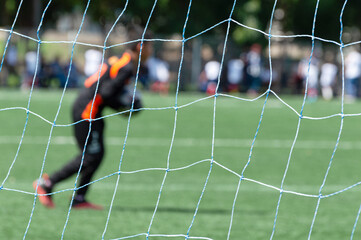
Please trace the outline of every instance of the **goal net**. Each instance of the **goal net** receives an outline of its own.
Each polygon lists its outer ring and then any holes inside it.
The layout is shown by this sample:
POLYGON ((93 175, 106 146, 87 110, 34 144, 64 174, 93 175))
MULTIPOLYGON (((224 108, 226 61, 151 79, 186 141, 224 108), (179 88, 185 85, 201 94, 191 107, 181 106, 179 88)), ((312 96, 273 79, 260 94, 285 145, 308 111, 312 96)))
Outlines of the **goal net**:
POLYGON ((235 20, 235 11, 241 11, 234 0, 227 18, 192 36, 187 35, 187 28, 191 23, 192 1, 181 3, 187 5, 180 39, 168 38, 144 38, 160 4, 155 0, 151 9, 143 12, 148 16, 142 37, 114 43, 109 41, 116 27, 125 16, 131 1, 126 0, 105 35, 102 46, 79 40, 93 0, 84 1, 81 18, 73 39, 69 41, 51 41, 42 39, 43 24, 54 1, 50 0, 45 4, 34 38, 15 30, 19 14, 25 11, 20 0, 11 28, 0 30, 6 35, 0 67, 2 71, 13 38, 25 39, 36 45, 35 72, 28 91, 2 91, 0 108, 2 153, 0 197, 4 213, 0 218, 6 223, 0 234, 2 238, 45 239, 53 238, 68 239, 167 239, 264 239, 324 239, 354 238, 357 234, 360 211, 358 187, 361 182, 357 176, 357 152, 359 145, 357 138, 357 102, 345 111, 345 49, 355 46, 360 42, 343 43, 343 17, 347 2, 345 1, 339 15, 339 41, 324 39, 315 35, 320 0, 315 1, 311 34, 279 35, 273 31, 274 16, 280 2, 276 0, 271 10, 267 30, 261 30, 235 20), (55 189, 50 195, 58 202, 63 201, 55 210, 44 209, 39 203, 38 184, 34 192, 31 187, 32 181, 55 169, 76 151, 71 135, 71 128, 80 122, 69 122, 67 114, 75 93, 69 86, 75 58, 79 46, 96 49, 102 52, 101 64, 104 62, 109 51, 114 51, 138 41, 141 47, 134 84, 131 108, 121 112, 108 113, 99 119, 90 119, 88 138, 92 128, 92 122, 102 119, 111 123, 106 143, 109 148, 106 159, 96 178, 91 183, 91 197, 101 202, 106 210, 99 212, 78 212, 71 207, 76 191, 87 186, 79 186, 78 180, 82 167, 73 179, 55 189), (221 92, 222 70, 226 62, 232 28, 240 28, 262 35, 267 43, 267 62, 269 73, 266 89, 253 98, 221 92), (180 92, 186 44, 221 26, 226 27, 219 59, 220 67, 214 91, 210 96, 180 92), (141 53, 145 42, 176 44, 179 48, 180 57, 178 62, 174 92, 165 97, 145 93, 145 105, 139 117, 134 118, 134 97, 139 87, 141 53), (274 89, 273 43, 279 40, 308 39, 310 52, 306 60, 304 91, 302 97, 281 97, 274 89), (340 98, 331 102, 318 102, 310 104, 310 73, 317 43, 327 43, 337 48, 341 69, 340 98), (41 50, 48 47, 66 49, 70 54, 64 85, 59 93, 37 91, 35 84, 41 65, 41 50), (126 115, 126 120, 119 120, 119 115, 126 115))

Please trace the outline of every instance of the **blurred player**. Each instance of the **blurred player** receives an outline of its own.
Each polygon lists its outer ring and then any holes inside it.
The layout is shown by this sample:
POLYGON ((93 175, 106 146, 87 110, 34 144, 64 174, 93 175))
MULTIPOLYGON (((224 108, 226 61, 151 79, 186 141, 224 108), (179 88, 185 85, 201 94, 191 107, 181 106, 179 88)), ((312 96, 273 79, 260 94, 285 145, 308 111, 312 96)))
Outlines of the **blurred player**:
POLYGON ((208 95, 214 95, 217 87, 218 77, 220 69, 220 64, 217 60, 213 60, 208 62, 204 65, 204 70, 201 72, 199 80, 200 84, 200 89, 201 91, 205 91, 208 95))
POLYGON ((349 102, 353 102, 359 95, 359 88, 360 84, 359 82, 361 75, 361 55, 357 48, 353 47, 351 50, 347 55, 345 59, 345 92, 346 96, 345 97, 348 103, 349 102))
POLYGON ((306 84, 308 80, 308 86, 307 84, 308 90, 308 101, 310 102, 314 102, 317 100, 318 96, 318 88, 319 66, 319 61, 317 57, 316 56, 312 56, 311 63, 309 57, 307 57, 300 61, 298 68, 299 75, 302 77, 304 86, 306 89, 306 84))
POLYGON ((332 53, 326 53, 325 59, 325 63, 321 66, 321 70, 320 81, 322 97, 326 100, 330 100, 332 99, 334 95, 333 90, 333 86, 335 85, 338 71, 338 67, 337 66, 333 61, 334 61, 332 53))
MULTIPOLYGON (((99 71, 88 78, 84 83, 85 87, 80 93, 73 106, 72 113, 73 121, 78 123, 74 125, 74 133, 79 149, 79 153, 59 170, 48 177, 45 173, 39 181, 38 192, 40 194, 49 194, 58 183, 76 174, 79 170, 85 145, 86 145, 82 168, 80 173, 78 186, 81 187, 76 191, 72 207, 79 208, 102 209, 102 207, 86 201, 86 194, 88 189, 88 185, 103 159, 104 153, 104 120, 100 119, 102 112, 105 107, 109 107, 117 111, 126 109, 130 109, 133 96, 133 90, 127 90, 132 78, 136 73, 141 46, 141 42, 135 42, 118 58, 110 58, 101 68, 98 88, 94 99, 99 75, 99 71), (89 119, 98 119, 92 122, 89 138, 86 144, 86 139, 88 135, 90 122, 89 119)), ((143 64, 152 53, 152 46, 151 42, 143 42, 141 56, 141 61, 143 64)), ((39 196, 39 201, 45 206, 51 208, 55 207, 50 194, 43 196, 39 196)), ((141 99, 135 95, 134 105, 134 109, 141 109, 141 99)), ((137 35, 131 39, 140 39, 142 32, 139 30, 132 33, 137 35)), ((33 187, 36 188, 38 181, 34 181, 33 187)))
POLYGON ((148 71, 150 83, 150 89, 154 92, 158 92, 162 94, 167 94, 169 90, 169 75, 170 77, 169 70, 169 65, 164 61, 159 58, 153 57, 152 57, 148 59, 147 64, 149 72, 148 71))

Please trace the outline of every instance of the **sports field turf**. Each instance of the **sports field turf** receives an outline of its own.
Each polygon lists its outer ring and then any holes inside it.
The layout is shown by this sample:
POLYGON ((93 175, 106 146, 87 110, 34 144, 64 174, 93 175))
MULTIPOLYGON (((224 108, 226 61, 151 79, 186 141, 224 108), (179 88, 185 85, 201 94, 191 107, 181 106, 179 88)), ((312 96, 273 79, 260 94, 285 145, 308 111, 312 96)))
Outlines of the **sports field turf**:
MULTIPOLYGON (((169 156, 170 170, 167 175, 157 210, 151 222, 164 176, 172 137, 175 115, 175 109, 146 110, 131 119, 129 133, 121 168, 119 184, 104 239, 116 239, 141 234, 131 239, 145 239, 150 225, 149 239, 170 239, 159 235, 167 235, 173 239, 184 239, 190 227, 189 236, 201 239, 227 239, 234 199, 240 174, 247 163, 251 145, 258 125, 265 97, 253 102, 220 96, 216 103, 214 161, 211 166, 214 101, 212 97, 178 109, 174 143, 169 156), (210 171, 210 175, 203 196, 202 191, 210 171), (202 195, 199 208, 196 214, 197 203, 202 195)), ((244 173, 245 179, 241 182, 235 208, 230 239, 270 239, 280 194, 279 188, 285 171, 293 140, 295 138, 299 116, 270 94, 249 164, 244 173)), ((290 159, 290 163, 284 183, 284 190, 293 192, 283 192, 279 207, 273 239, 291 240, 308 238, 318 199, 319 191, 328 167, 341 125, 341 117, 337 116, 323 120, 302 119, 297 140, 290 159), (307 194, 312 196, 301 196, 293 193, 307 194)), ((46 151, 51 125, 34 114, 30 114, 21 148, 9 176, 0 193, 0 239, 23 239, 32 212, 34 195, 20 192, 34 193, 32 183, 38 176, 46 153, 44 172, 51 173, 73 157, 77 150, 73 140, 71 127, 54 127, 48 151, 46 151)), ((118 171, 128 118, 113 116, 106 119, 106 134, 107 154, 94 180, 111 175, 91 185, 88 199, 105 207, 104 211, 72 210, 64 232, 64 239, 101 239, 107 220, 108 212, 118 175, 112 175, 118 171)), ((361 202, 360 185, 339 194, 321 199, 310 239, 329 240, 350 239, 361 202)), ((361 116, 345 117, 340 141, 322 192, 323 196, 337 192, 361 181, 360 171, 361 167, 361 116)), ((0 90, 0 184, 5 178, 16 155, 26 118, 26 111, 20 109, 3 110, 10 107, 26 107, 29 93, 12 90, 0 90)), ((37 201, 25 239, 60 239, 66 222, 75 177, 58 186, 54 196, 56 208, 51 210, 45 208, 37 201)), ((34 91, 29 110, 53 123, 62 91, 34 91)), ((320 101, 305 104, 303 116, 320 117, 341 113, 340 98, 330 102, 320 101)), ((143 95, 145 108, 157 108, 174 106, 175 95, 162 96, 147 93, 143 95)), ((70 107, 76 95, 76 91, 66 91, 56 123, 58 125, 71 124, 70 107)), ((179 107, 205 97, 201 94, 180 93, 178 100, 179 107)), ((301 108, 302 97, 281 96, 287 103, 299 112, 301 108)), ((345 105, 345 114, 361 113, 361 102, 345 105)), ((352 239, 361 239, 361 227, 359 222, 352 239)))

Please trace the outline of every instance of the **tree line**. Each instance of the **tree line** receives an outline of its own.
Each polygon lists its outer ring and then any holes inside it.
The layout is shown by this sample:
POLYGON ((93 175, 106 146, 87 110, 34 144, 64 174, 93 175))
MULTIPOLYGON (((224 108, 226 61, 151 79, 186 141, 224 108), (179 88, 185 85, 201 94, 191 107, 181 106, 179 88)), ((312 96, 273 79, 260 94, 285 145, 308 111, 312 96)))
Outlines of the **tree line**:
MULTIPOLYGON (((282 27, 282 31, 297 34, 311 34, 317 0, 283 0, 277 2, 276 9, 282 11, 282 16, 276 16, 282 27)), ((192 0, 190 13, 185 35, 191 36, 204 30, 221 21, 228 19, 234 2, 233 0, 192 0)), ((149 27, 153 31, 158 34, 182 33, 190 1, 178 0, 158 0, 149 27)), ((251 27, 267 32, 269 26, 274 3, 274 0, 237 0, 231 19, 251 27)), ((315 35, 324 38, 339 41, 340 31, 340 16, 345 1, 333 0, 320 0, 317 11, 315 35)), ((125 8, 126 0, 91 0, 87 16, 103 28, 108 24, 114 22, 121 11, 125 8)), ((35 0, 24 0, 15 27, 17 29, 34 27, 38 25, 42 12, 49 1, 35 0)), ((63 14, 71 12, 77 9, 83 12, 88 0, 52 0, 45 17, 44 28, 53 26, 58 18, 63 14)), ((145 24, 155 1, 145 0, 130 0, 122 20, 124 24, 135 22, 141 24, 145 24)), ((361 8, 361 1, 347 1, 342 18, 344 28, 360 29, 361 19, 359 12, 361 8)), ((0 26, 11 26, 21 1, 17 0, 1 0, 0 5, 2 13, 0 17, 0 26)), ((231 27, 231 36, 235 42, 243 44, 264 40, 262 34, 239 27, 231 27)), ((224 34, 227 28, 227 24, 222 24, 208 33, 213 35, 224 34)))

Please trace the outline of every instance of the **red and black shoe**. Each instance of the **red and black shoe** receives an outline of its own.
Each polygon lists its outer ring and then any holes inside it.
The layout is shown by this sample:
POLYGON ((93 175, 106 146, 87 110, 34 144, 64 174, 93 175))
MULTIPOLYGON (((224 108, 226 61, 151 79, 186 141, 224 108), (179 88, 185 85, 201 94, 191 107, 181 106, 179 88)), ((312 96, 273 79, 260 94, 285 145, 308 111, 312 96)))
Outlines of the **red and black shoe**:
POLYGON ((55 206, 55 205, 52 199, 51 195, 45 195, 51 193, 51 184, 49 178, 50 177, 46 174, 43 174, 42 178, 33 182, 33 187, 36 191, 36 187, 37 189, 37 193, 41 195, 38 195, 38 198, 41 204, 48 208, 54 208, 55 206), (37 186, 37 184, 38 185, 38 189, 37 186))

